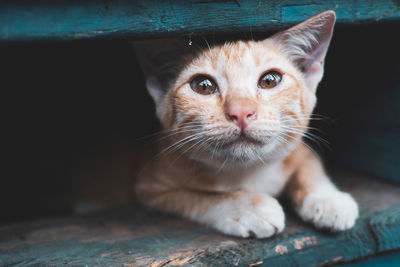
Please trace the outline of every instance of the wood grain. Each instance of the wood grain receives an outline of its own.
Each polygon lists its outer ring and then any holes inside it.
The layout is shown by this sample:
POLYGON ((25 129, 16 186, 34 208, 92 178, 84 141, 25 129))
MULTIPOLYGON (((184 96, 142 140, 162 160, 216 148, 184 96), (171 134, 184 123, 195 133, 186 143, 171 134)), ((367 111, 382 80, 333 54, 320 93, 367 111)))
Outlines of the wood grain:
POLYGON ((24 223, 17 225, 4 226, 0 228, 0 266, 58 265, 143 266, 176 266, 196 264, 211 266, 314 266, 358 259, 381 252, 400 248, 400 187, 353 174, 341 173, 336 176, 341 187, 352 193, 361 205, 361 217, 353 230, 338 234, 317 231, 312 227, 301 222, 285 204, 285 210, 288 215, 287 227, 283 233, 271 239, 262 240, 233 238, 219 234, 205 227, 185 221, 173 216, 154 212, 138 207, 126 207, 80 216, 24 223))
POLYGON ((299 22, 327 9, 334 9, 337 13, 338 23, 358 23, 400 20, 400 3, 395 0, 361 0, 355 1, 339 0, 331 1, 317 0, 313 1, 301 0, 294 1, 262 0, 255 1, 233 0, 188 0, 184 1, 174 0, 169 1, 155 0, 114 0, 92 1, 87 0, 73 1, 56 0, 52 1, 28 1, 17 0, 13 1, 1 1, 0 6, 0 41, 9 41, 70 40, 97 38, 132 38, 155 37, 204 33, 241 32, 277 30, 299 22))

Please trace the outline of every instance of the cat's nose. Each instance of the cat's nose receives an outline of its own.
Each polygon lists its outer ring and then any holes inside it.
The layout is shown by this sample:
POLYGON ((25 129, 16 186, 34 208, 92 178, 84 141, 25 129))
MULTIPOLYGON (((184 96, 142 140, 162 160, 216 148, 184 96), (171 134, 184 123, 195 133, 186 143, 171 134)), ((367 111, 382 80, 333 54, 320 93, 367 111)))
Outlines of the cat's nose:
POLYGON ((252 120, 256 118, 257 114, 255 109, 251 102, 244 101, 240 101, 238 102, 234 102, 227 105, 226 110, 226 118, 234 123, 239 127, 240 127, 242 131, 249 125, 252 120))

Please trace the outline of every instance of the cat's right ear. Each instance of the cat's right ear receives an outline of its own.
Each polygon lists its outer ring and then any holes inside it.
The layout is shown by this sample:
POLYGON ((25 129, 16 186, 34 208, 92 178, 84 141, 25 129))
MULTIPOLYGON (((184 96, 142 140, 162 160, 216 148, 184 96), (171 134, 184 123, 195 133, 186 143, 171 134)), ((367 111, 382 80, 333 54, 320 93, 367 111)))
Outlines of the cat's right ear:
POLYGON ((136 41, 132 43, 134 47, 137 58, 145 76, 147 90, 157 105, 161 102, 164 96, 168 91, 171 83, 176 77, 182 64, 183 55, 187 52, 189 44, 184 38, 178 38, 174 39, 162 39, 152 40, 136 41))
POLYGON ((335 12, 332 10, 328 10, 317 15, 287 30, 280 32, 269 38, 283 47, 283 52, 291 59, 304 75, 304 76, 307 85, 314 93, 323 75, 323 70, 325 57, 330 43, 336 18, 335 12))

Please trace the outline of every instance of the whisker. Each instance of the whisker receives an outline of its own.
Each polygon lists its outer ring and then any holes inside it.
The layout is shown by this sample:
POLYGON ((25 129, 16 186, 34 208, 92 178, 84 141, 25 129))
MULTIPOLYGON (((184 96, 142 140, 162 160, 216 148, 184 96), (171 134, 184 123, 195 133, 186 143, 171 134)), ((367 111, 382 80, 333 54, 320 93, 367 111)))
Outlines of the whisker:
POLYGON ((229 158, 227 156, 226 158, 218 169, 216 173, 217 175, 221 170, 222 172, 222 170, 227 162, 228 162, 229 158))
POLYGON ((169 153, 176 150, 177 148, 181 147, 187 143, 188 143, 197 139, 201 137, 201 135, 204 135, 204 132, 200 132, 192 135, 190 135, 174 143, 161 151, 160 154, 163 154, 167 152, 169 153))
POLYGON ((282 126, 282 129, 288 133, 291 133, 300 135, 300 136, 313 142, 318 145, 321 150, 323 150, 321 143, 326 147, 329 149, 331 149, 329 145, 330 145, 328 141, 321 137, 308 131, 304 131, 297 128, 293 128, 285 126, 282 126))
POLYGON ((160 131, 147 135, 146 135, 142 137, 137 138, 136 140, 141 140, 159 135, 163 134, 168 133, 179 131, 180 131, 183 129, 187 129, 191 127, 195 128, 202 125, 200 122, 189 122, 180 127, 172 129, 164 129, 160 131))
MULTIPOLYGON (((314 153, 317 154, 313 148, 311 147, 301 139, 300 138, 300 143, 304 145, 314 153)), ((281 133, 284 137, 291 138, 295 140, 296 140, 293 136, 289 135, 290 134, 281 133)), ((287 144, 289 144, 288 141, 287 144)))
POLYGON ((200 34, 200 36, 205 42, 206 43, 209 50, 211 53, 211 48, 208 42, 204 36, 200 34))

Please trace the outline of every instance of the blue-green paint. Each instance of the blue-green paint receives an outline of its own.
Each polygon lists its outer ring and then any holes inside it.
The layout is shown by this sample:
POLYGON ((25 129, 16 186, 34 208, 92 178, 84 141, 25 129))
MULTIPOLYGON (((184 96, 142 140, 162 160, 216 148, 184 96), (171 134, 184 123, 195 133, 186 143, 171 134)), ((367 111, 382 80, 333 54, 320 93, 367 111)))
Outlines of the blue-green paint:
POLYGON ((181 1, 143 0, 63 1, 59 0, 49 1, 3 1, 0 5, 0 40, 5 41, 69 40, 96 38, 127 38, 156 37, 168 35, 178 35, 196 33, 207 33, 222 32, 276 30, 296 23, 325 10, 330 9, 336 10, 339 23, 356 23, 399 20, 400 16, 399 2, 395 0, 365 0, 351 1, 347 0, 325 1, 321 0, 309 1, 304 0, 292 1, 265 0, 255 1, 245 1, 191 0, 181 1))
POLYGON ((385 267, 400 266, 400 250, 395 250, 397 251, 393 251, 375 256, 375 257, 368 258, 364 260, 357 262, 348 263, 339 265, 339 266, 344 267, 385 267))
POLYGON ((284 205, 287 215, 287 226, 283 233, 271 239, 262 240, 233 238, 219 234, 210 229, 169 215, 149 211, 140 207, 127 207, 84 216, 41 221, 0 227, 0 266, 59 265, 63 264, 84 266, 103 265, 123 266, 135 263, 139 266, 145 266, 152 263, 156 266, 167 265, 175 260, 180 263, 214 266, 231 266, 235 264, 243 266, 262 262, 262 266, 313 266, 353 260, 400 248, 400 187, 393 186, 380 181, 366 181, 353 176, 353 187, 344 187, 356 197, 362 207, 360 219, 352 230, 337 234, 328 233, 315 230, 311 225, 304 224, 284 205), (363 181, 372 186, 362 186, 363 181), (384 192, 385 196, 381 196, 378 192, 384 192))

